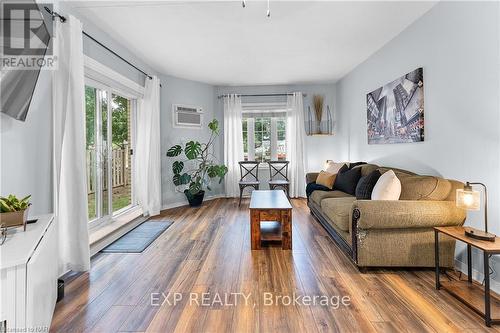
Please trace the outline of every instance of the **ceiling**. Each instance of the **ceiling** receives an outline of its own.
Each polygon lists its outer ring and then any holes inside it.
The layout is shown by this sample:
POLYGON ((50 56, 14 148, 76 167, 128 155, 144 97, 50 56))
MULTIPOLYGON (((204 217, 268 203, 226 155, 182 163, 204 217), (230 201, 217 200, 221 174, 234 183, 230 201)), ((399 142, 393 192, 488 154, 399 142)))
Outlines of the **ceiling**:
POLYGON ((266 17, 267 2, 247 0, 246 8, 242 8, 241 1, 212 1, 115 2, 89 1, 72 3, 79 13, 128 48, 161 73, 217 85, 256 85, 324 82, 335 82, 369 57, 432 7, 436 2, 385 2, 271 1, 271 18, 266 17))

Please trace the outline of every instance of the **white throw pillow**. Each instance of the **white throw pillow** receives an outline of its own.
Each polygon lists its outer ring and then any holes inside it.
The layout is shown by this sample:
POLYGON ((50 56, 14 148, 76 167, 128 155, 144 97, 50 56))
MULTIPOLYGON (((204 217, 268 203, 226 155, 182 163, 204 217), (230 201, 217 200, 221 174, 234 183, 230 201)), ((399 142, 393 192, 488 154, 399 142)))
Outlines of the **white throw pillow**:
POLYGON ((393 170, 389 170, 382 175, 378 180, 373 189, 371 197, 372 200, 399 200, 401 192, 401 182, 397 177, 393 170))
POLYGON ((326 164, 326 167, 324 171, 329 173, 332 174, 338 174, 339 170, 347 163, 336 163, 332 161, 328 161, 326 164))

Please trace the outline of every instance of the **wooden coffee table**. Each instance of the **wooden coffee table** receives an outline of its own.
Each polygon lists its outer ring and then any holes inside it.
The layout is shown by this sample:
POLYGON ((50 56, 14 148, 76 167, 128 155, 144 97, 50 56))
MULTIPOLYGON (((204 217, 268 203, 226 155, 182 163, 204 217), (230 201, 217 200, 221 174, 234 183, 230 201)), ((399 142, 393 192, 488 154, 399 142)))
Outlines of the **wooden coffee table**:
POLYGON ((270 241, 281 240, 283 250, 292 250, 292 207, 285 194, 282 190, 256 190, 252 192, 250 206, 251 240, 251 250, 257 250, 261 249, 261 241, 266 240, 270 241), (277 223, 277 228, 273 228, 274 232, 267 233, 261 230, 261 221, 271 221, 277 223))

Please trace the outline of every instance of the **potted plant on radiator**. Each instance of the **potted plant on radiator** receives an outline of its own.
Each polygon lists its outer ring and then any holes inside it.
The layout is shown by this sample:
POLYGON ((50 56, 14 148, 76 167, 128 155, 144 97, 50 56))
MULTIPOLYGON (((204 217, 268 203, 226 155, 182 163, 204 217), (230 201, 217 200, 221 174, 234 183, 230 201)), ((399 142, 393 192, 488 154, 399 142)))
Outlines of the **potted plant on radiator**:
POLYGON ((31 196, 31 194, 24 198, 19 199, 14 195, 11 194, 6 197, 0 197, 0 227, 5 228, 21 226, 26 230, 26 225, 30 204, 29 200, 31 196))
POLYGON ((175 186, 183 188, 183 191, 187 198, 190 206, 194 207, 202 204, 205 192, 205 189, 210 190, 210 180, 217 177, 221 183, 228 170, 224 164, 219 164, 213 152, 215 140, 219 135, 219 127, 217 119, 213 119, 208 125, 210 132, 210 137, 207 143, 202 143, 193 140, 186 143, 183 148, 180 144, 171 147, 167 152, 167 157, 177 157, 183 153, 186 155, 184 159, 175 160, 172 165, 173 177, 172 179, 175 186))

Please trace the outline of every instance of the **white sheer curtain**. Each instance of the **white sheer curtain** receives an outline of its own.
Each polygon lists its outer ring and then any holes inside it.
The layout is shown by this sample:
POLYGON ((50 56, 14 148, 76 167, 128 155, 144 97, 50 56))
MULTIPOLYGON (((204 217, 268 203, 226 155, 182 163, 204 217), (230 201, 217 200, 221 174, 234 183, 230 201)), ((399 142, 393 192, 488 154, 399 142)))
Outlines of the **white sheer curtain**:
POLYGON ((304 121, 303 98, 302 92, 296 92, 287 97, 287 112, 286 135, 287 144, 286 146, 287 158, 290 162, 289 166, 290 194, 291 197, 305 197, 305 176, 304 143, 305 132, 304 121))
POLYGON ((63 273, 69 270, 78 271, 84 271, 90 269, 90 257, 88 227, 88 216, 86 176, 85 130, 84 71, 82 31, 82 23, 73 16, 69 16, 65 23, 57 22, 54 42, 57 43, 58 52, 58 68, 54 73, 53 99, 54 107, 54 195, 55 221, 58 225, 59 249, 59 273, 63 273))
POLYGON ((160 79, 154 75, 152 79, 146 78, 144 98, 141 100, 137 115, 137 132, 135 160, 136 177, 135 186, 138 202, 142 209, 144 215, 154 216, 159 214, 161 209, 161 162, 160 139, 160 79))
POLYGON ((243 160, 243 142, 242 119, 242 108, 241 97, 236 95, 229 95, 224 97, 224 164, 228 167, 228 172, 225 177, 225 187, 226 197, 239 197, 239 187, 238 183, 240 178, 240 174, 238 162, 243 160))

